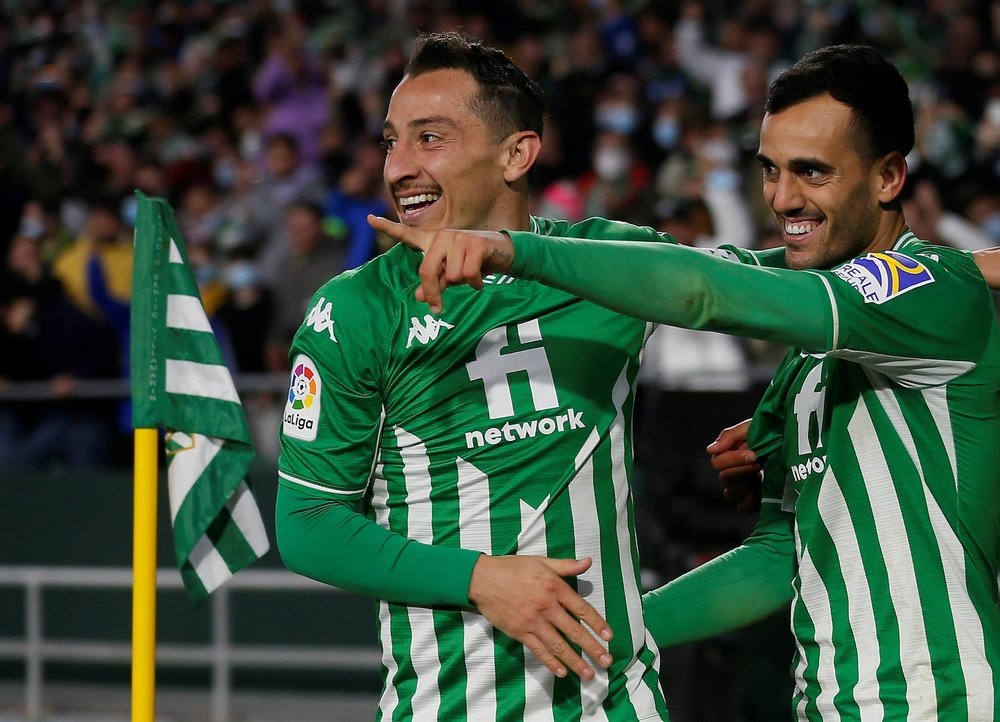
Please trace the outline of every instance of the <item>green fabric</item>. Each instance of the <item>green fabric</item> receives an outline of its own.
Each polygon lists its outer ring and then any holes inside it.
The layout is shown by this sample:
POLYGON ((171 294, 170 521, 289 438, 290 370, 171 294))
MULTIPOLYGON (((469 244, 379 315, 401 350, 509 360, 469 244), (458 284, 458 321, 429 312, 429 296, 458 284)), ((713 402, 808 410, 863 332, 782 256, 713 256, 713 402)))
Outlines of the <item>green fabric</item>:
POLYGON ((771 499, 764 502, 754 531, 741 546, 714 559, 659 588, 644 595, 643 606, 647 627, 659 647, 667 647, 708 638, 749 625, 766 617, 788 604, 792 598, 792 583, 795 573, 793 515, 781 511, 778 500, 771 499))
POLYGON ((386 530, 357 513, 350 504, 330 499, 328 495, 312 493, 300 486, 279 484, 276 511, 277 536, 282 560, 290 570, 342 589, 396 602, 421 605, 468 605, 468 584, 479 553, 462 549, 422 544, 386 530), (320 539, 325 540, 322 553, 318 553, 314 543, 320 539))
POLYGON ((831 341, 828 332, 830 299, 821 279, 816 274, 735 263, 721 255, 678 245, 619 243, 543 237, 531 233, 507 231, 515 246, 513 274, 539 281, 626 314, 669 325, 744 335, 808 349, 825 349, 831 341), (753 329, 748 331, 745 309, 753 309, 753 329))

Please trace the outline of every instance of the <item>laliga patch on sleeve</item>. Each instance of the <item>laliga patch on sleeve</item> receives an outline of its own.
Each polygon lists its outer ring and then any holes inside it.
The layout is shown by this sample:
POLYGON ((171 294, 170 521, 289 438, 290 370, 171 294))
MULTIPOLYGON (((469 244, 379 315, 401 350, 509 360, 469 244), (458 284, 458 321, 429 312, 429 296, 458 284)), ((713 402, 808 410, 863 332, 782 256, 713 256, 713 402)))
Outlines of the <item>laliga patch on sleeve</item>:
POLYGON ((312 441, 316 438, 320 412, 322 383, 316 364, 307 356, 300 354, 293 361, 288 394, 283 414, 282 431, 283 435, 305 441, 312 441))
POLYGON ((892 251, 870 253, 862 257, 856 258, 834 270, 834 274, 849 284, 863 296, 865 303, 881 304, 914 289, 934 282, 934 278, 926 267, 914 258, 892 251))

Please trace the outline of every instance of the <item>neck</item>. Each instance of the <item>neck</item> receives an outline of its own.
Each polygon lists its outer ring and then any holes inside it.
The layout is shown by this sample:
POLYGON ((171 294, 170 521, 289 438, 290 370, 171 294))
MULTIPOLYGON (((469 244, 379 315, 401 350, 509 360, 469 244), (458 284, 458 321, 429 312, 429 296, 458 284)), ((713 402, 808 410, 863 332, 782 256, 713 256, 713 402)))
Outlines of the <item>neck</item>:
POLYGON ((866 252, 878 252, 887 250, 892 248, 903 231, 906 227, 906 221, 901 211, 894 211, 884 215, 880 223, 872 243, 866 248, 866 252))

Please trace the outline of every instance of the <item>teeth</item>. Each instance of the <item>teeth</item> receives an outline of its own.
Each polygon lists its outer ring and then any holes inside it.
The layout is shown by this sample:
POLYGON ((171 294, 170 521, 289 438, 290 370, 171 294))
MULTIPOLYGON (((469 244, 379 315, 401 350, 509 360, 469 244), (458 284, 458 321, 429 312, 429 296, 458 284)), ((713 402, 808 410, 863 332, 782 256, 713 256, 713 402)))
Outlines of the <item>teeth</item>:
POLYGON ((440 194, 421 194, 416 196, 404 197, 400 197, 399 200, 400 206, 405 207, 427 202, 434 202, 440 198, 440 194))
POLYGON ((815 224, 809 223, 785 223, 785 232, 790 235, 803 235, 808 233, 815 229, 815 224))

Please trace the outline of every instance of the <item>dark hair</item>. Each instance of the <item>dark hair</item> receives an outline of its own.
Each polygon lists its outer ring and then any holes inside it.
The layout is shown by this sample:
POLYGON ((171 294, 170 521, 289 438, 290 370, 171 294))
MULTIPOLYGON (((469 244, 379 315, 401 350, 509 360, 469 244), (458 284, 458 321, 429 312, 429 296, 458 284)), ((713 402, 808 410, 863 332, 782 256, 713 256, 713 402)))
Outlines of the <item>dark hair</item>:
POLYGON ((859 137, 858 153, 870 163, 890 152, 897 151, 905 157, 914 145, 914 117, 907 84, 894 65, 873 48, 862 45, 837 45, 819 49, 806 55, 772 82, 765 105, 766 113, 777 113, 791 106, 825 93, 852 109, 853 118, 852 125, 859 137))
POLYGON ((544 95, 539 85, 533 81, 500 50, 486 45, 474 38, 455 32, 425 34, 419 37, 404 73, 414 77, 428 72, 451 69, 464 71, 471 75, 480 87, 479 91, 472 99, 471 108, 493 131, 493 142, 498 143, 512 133, 523 130, 531 130, 541 136, 546 112, 544 95))

